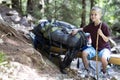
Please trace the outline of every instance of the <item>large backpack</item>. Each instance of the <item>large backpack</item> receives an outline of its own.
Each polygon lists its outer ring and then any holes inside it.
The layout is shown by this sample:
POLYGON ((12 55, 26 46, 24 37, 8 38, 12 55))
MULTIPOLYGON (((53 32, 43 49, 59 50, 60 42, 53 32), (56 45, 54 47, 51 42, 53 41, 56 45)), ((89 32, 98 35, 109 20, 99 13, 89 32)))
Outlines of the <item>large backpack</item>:
POLYGON ((72 48, 74 47, 79 48, 79 49, 85 45, 86 45, 86 41, 87 43, 86 39, 85 34, 83 31, 79 31, 76 35, 73 36, 70 34, 73 28, 74 29, 77 27, 66 22, 61 21, 57 21, 56 19, 56 21, 52 21, 44 20, 45 21, 41 21, 39 25, 34 28, 34 34, 37 36, 42 36, 46 39, 50 40, 51 42, 55 42, 63 45, 69 47, 67 48, 72 48))

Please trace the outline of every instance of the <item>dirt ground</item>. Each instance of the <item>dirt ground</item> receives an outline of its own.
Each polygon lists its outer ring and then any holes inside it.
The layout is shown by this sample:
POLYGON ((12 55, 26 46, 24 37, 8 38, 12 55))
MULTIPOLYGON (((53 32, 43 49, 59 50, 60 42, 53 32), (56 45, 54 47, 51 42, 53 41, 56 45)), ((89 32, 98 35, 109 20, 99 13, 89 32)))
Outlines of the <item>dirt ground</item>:
MULTIPOLYGON (((10 11, 11 9, 8 8, 4 6, 0 6, 0 51, 1 53, 5 54, 6 58, 6 61, 9 62, 18 62, 19 64, 27 66, 32 69, 36 69, 38 76, 41 76, 41 74, 45 76, 45 75, 54 76, 56 74, 61 74, 57 66, 50 62, 47 58, 42 56, 40 52, 39 52, 33 48, 32 42, 30 38, 26 38, 23 32, 18 31, 16 30, 15 32, 17 33, 13 34, 11 33, 14 32, 12 28, 8 29, 10 27, 9 24, 12 25, 9 23, 7 23, 7 27, 6 28, 6 23, 2 23, 5 21, 8 22, 6 21, 11 21, 6 15, 6 13, 10 11), (3 19, 4 17, 4 21, 2 19, 3 19), (1 20, 1 16, 2 18, 1 20)), ((11 80, 9 79, 5 79, 1 78, 1 74, 0 76, 0 80, 11 80)), ((1 65, 0 66, 0 70, 2 70, 1 65)), ((36 78, 31 78, 31 79, 32 80, 34 79, 35 80, 35 79, 36 78)), ((23 79, 24 80, 30 80, 30 79, 23 79)), ((23 80, 19 78, 19 79, 16 80, 23 80)), ((30 74, 32 75, 32 73, 27 73, 30 74)), ((40 80, 42 79, 37 79, 40 80)), ((22 70, 21 72, 23 72, 22 70)))

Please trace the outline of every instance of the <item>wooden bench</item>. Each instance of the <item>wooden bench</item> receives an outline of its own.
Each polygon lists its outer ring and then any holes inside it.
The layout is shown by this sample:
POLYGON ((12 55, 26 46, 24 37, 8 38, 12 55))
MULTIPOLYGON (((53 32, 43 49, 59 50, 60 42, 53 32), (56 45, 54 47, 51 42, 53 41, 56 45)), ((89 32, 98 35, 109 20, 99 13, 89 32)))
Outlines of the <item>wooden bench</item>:
MULTIPOLYGON (((109 63, 117 65, 120 65, 120 54, 111 54, 111 56, 109 62, 109 63)), ((61 49, 57 47, 52 46, 50 49, 50 51, 57 53, 60 53, 60 51, 65 52, 66 52, 66 49, 61 49)), ((80 52, 78 54, 79 59, 80 58, 82 57, 82 56, 80 52)), ((95 57, 91 60, 96 60, 96 57, 95 57)), ((98 60, 100 60, 99 58, 98 60)))

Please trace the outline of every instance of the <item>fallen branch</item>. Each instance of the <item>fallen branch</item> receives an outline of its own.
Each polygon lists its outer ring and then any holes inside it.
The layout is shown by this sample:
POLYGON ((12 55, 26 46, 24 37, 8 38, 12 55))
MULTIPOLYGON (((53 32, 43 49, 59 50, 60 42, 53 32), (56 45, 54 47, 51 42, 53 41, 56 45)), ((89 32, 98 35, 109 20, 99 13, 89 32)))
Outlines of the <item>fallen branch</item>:
MULTIPOLYGON (((7 36, 9 34, 10 34, 17 38, 18 39, 24 42, 24 43, 28 43, 27 42, 20 38, 19 39, 20 34, 17 32, 19 31, 17 31, 13 28, 12 27, 10 24, 0 19, 0 30, 5 33, 6 33, 7 36)), ((6 35, 4 35, 3 35, 0 37, 4 36, 6 35)))
POLYGON ((6 33, 11 32, 9 33, 13 33, 11 34, 16 37, 18 34, 18 32, 13 28, 12 27, 10 24, 0 19, 0 27, 1 31, 2 31, 6 33))

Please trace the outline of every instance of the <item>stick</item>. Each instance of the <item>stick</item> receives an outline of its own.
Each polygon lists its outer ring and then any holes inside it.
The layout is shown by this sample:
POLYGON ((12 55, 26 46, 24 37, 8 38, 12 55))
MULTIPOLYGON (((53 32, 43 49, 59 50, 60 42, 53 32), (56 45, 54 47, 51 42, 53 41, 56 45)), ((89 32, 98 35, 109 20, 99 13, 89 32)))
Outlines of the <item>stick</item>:
MULTIPOLYGON (((97 33, 96 46, 96 70, 97 80, 98 80, 98 46, 99 34, 97 33)), ((102 23, 100 23, 100 25, 99 30, 101 27, 102 23)))

